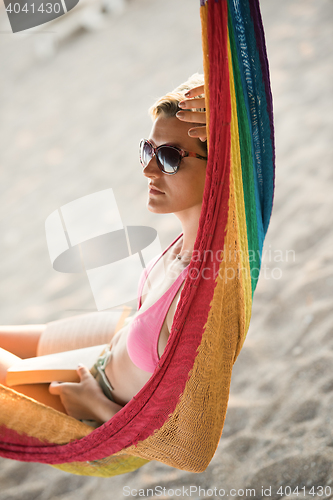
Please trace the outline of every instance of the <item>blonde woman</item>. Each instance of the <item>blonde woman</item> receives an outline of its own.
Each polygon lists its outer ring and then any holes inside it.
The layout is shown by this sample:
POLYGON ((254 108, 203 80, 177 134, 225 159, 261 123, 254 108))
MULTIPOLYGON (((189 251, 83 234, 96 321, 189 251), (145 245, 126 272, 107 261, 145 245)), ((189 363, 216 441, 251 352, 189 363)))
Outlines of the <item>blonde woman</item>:
MULTIPOLYGON (((110 346, 98 361, 98 375, 95 379, 85 366, 78 366, 79 383, 64 383, 52 382, 46 391, 55 396, 59 396, 65 412, 75 418, 83 420, 92 420, 100 424, 107 421, 134 397, 150 378, 167 344, 176 308, 187 272, 197 234, 205 181, 207 157, 203 76, 196 74, 183 84, 157 101, 150 110, 153 120, 153 125, 148 138, 140 142, 140 159, 143 175, 147 178, 148 190, 147 208, 157 214, 174 213, 181 223, 182 233, 143 274, 139 286, 139 309, 129 323, 116 333, 112 332, 114 325, 110 325, 110 346), (148 288, 147 274, 152 281, 159 276, 164 276, 158 287, 148 288)), ((0 383, 6 385, 6 370, 20 357, 32 357, 37 355, 38 344, 44 330, 44 325, 17 327, 1 327, 0 332, 0 383)), ((32 386, 21 386, 17 389, 50 405, 48 394, 43 398, 39 390, 37 397, 32 386)))

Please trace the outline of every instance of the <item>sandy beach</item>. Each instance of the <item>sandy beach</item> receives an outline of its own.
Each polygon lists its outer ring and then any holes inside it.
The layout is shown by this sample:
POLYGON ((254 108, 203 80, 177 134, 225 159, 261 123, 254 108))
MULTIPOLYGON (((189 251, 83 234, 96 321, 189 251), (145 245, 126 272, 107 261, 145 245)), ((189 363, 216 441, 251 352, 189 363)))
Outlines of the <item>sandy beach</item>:
MULTIPOLYGON (((229 407, 221 441, 212 462, 203 474, 190 474, 153 461, 131 474, 107 479, 73 476, 45 465, 0 459, 0 500, 95 500, 149 497, 153 499, 219 498, 324 499, 333 498, 333 195, 333 150, 332 89, 333 3, 329 0, 262 0, 261 5, 270 65, 276 129, 276 192, 272 218, 265 242, 261 276, 255 293, 251 323, 247 339, 233 370, 229 407)), ((122 13, 104 14, 96 30, 79 29, 61 41, 52 55, 37 56, 41 46, 52 46, 56 35, 45 27, 40 34, 12 33, 2 5, 0 9, 1 117, 1 210, 0 311, 2 324, 43 323, 97 309, 86 275, 58 273, 52 269, 46 243, 44 222, 52 212, 70 201, 112 187, 124 225, 144 225, 156 228, 163 248, 181 231, 177 219, 171 215, 156 216, 146 211, 146 182, 141 173, 138 158, 138 144, 141 138, 148 135, 151 123, 147 110, 154 100, 202 68, 199 1, 127 0, 122 13)))

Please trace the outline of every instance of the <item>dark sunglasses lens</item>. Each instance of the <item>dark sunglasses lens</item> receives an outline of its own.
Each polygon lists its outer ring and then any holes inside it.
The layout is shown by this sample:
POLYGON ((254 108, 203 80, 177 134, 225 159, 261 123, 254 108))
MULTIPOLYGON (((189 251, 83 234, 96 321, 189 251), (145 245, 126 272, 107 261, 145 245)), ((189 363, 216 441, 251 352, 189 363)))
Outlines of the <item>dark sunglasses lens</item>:
POLYGON ((142 141, 140 145, 140 161, 141 159, 142 166, 146 167, 148 165, 152 158, 153 154, 153 150, 150 144, 146 141, 142 141))
POLYGON ((175 148, 168 146, 162 146, 158 151, 157 155, 160 162, 163 168, 164 172, 171 174, 177 172, 180 163, 181 157, 180 153, 175 148))

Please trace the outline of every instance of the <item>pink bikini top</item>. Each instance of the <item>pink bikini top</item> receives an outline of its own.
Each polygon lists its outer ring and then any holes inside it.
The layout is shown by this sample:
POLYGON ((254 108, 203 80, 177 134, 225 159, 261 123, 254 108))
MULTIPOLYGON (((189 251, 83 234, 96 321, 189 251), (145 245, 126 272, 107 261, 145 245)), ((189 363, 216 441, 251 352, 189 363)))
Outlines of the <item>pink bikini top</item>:
MULTIPOLYGON (((127 348, 129 356, 133 363, 139 368, 149 373, 153 373, 159 361, 158 348, 158 342, 161 329, 170 306, 187 274, 188 268, 187 266, 177 278, 167 291, 151 306, 145 311, 134 318, 130 326, 127 341, 127 348)), ((141 298, 144 285, 151 270, 158 261, 166 252, 182 235, 180 235, 158 258, 153 260, 143 272, 140 279, 138 289, 138 311, 141 306, 141 298)))

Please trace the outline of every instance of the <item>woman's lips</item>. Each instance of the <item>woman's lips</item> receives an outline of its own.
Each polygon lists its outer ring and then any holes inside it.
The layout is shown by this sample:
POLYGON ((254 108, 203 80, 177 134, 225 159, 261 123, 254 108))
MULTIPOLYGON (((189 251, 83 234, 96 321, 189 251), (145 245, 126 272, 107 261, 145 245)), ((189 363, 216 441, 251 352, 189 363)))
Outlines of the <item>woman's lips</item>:
POLYGON ((149 194, 154 195, 162 195, 165 194, 161 191, 153 187, 149 186, 149 194))

